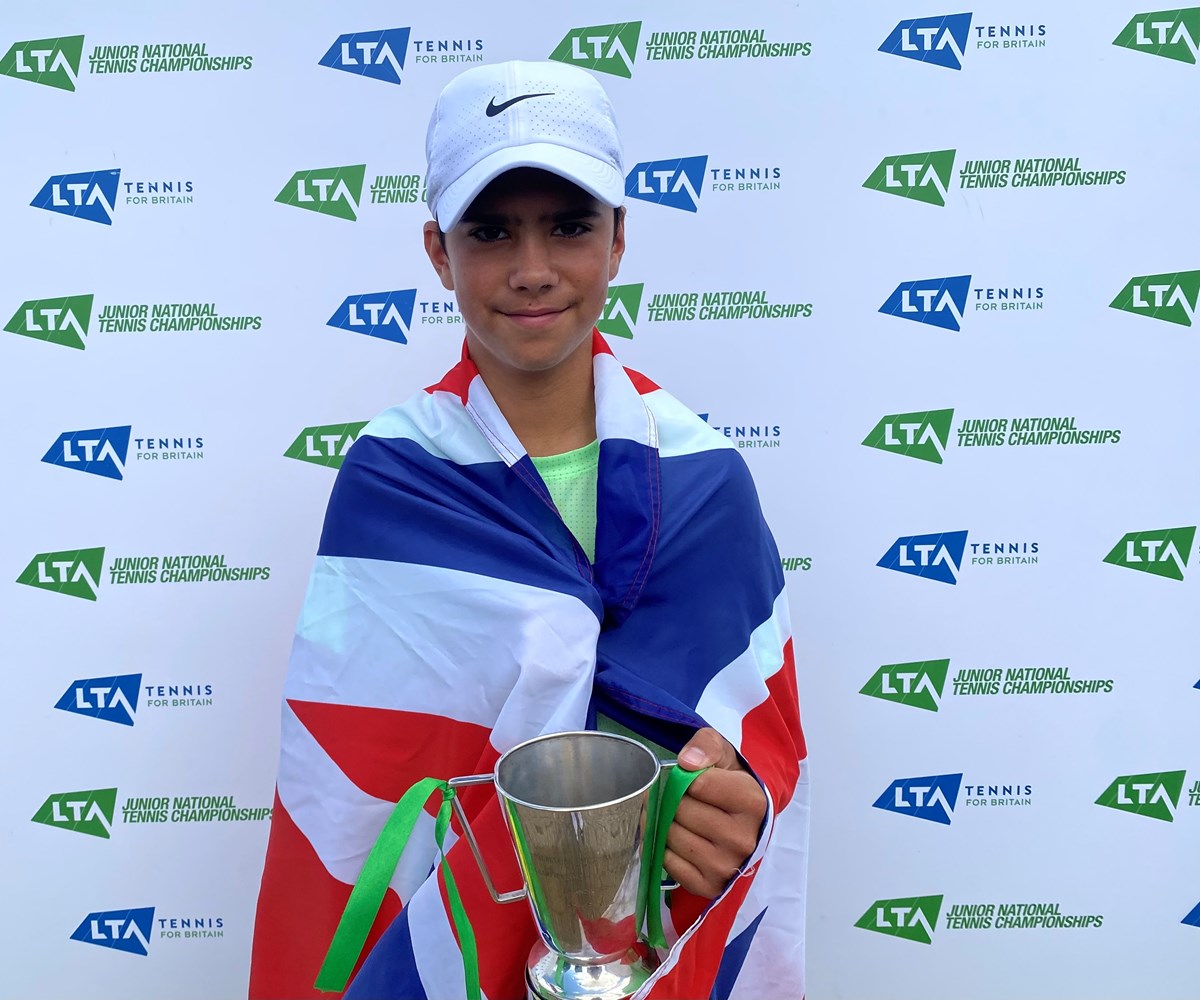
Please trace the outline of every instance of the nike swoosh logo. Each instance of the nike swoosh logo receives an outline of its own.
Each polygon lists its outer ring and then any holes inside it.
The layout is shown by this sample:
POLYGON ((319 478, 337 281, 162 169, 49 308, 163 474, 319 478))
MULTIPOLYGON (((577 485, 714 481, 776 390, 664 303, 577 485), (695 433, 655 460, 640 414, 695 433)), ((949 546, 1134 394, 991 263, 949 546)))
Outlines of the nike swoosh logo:
POLYGON ((501 113, 514 104, 520 101, 540 96, 552 96, 553 92, 535 93, 523 95, 513 98, 498 105, 494 104, 494 98, 491 99, 484 113, 489 117, 493 117, 501 113))

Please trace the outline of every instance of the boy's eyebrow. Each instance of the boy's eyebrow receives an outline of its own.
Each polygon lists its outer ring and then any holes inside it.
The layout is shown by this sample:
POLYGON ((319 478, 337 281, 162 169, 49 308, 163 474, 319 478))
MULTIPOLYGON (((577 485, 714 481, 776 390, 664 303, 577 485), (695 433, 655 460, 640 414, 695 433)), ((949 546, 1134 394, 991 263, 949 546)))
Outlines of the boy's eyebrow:
MULTIPOLYGON (((600 212, 595 208, 588 205, 583 205, 551 213, 541 217, 540 221, 558 224, 569 221, 599 218, 600 212)), ((502 227, 511 225, 513 221, 511 217, 499 212, 493 212, 469 210, 462 217, 460 222, 481 225, 498 226, 502 227)))

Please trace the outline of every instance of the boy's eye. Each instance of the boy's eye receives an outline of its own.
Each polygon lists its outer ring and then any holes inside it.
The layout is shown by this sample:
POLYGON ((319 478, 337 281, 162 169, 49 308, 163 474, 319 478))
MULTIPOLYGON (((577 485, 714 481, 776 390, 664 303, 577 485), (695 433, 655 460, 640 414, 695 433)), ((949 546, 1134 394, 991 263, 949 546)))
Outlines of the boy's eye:
POLYGON ((591 227, 582 222, 573 221, 569 222, 560 223, 557 228, 558 234, 568 237, 574 237, 581 236, 590 231, 591 227))
POLYGON ((486 225, 479 226, 472 230, 470 234, 472 238, 485 243, 495 242, 501 239, 505 236, 505 230, 499 226, 486 225))

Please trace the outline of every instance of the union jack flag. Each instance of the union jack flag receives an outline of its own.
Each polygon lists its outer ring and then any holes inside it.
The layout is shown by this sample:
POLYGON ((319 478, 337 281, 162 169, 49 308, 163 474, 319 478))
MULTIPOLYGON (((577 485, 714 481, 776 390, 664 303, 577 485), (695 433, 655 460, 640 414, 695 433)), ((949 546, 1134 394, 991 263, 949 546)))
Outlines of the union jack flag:
MULTIPOLYGON (((599 713, 676 752, 700 726, 713 726, 738 750, 766 791, 769 807, 757 850, 719 898, 710 902, 677 889, 663 914, 668 943, 660 970, 638 998, 800 998, 804 989, 803 946, 808 823, 806 751, 800 723, 788 608, 780 562, 746 466, 733 444, 650 380, 619 365, 599 333, 593 335, 593 357, 599 443, 596 556, 591 564, 561 518, 540 478, 467 354, 438 384, 370 422, 348 454, 332 492, 318 554, 297 629, 282 707, 281 757, 273 821, 258 905, 250 985, 253 998, 329 997, 312 986, 355 880, 395 801, 418 779, 489 772, 501 752, 543 733, 594 728, 599 713)), ((432 809, 423 813, 402 855, 345 996, 441 1000, 465 996, 465 974, 441 872, 432 809)), ((523 966, 537 935, 526 904, 494 904, 469 851, 450 831, 447 857, 477 938, 481 991, 492 1000, 524 996, 523 966)), ((493 791, 481 786, 460 793, 499 889, 519 888, 520 875, 493 791)))

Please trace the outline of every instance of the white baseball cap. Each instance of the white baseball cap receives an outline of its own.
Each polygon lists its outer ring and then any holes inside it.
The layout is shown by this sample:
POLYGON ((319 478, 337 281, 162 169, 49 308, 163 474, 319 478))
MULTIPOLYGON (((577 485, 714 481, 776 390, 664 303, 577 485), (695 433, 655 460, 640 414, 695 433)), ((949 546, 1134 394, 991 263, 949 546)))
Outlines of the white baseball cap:
POLYGON ((456 225, 469 205, 490 182, 505 171, 520 167, 540 168, 572 181, 612 208, 621 205, 625 191, 622 150, 612 106, 601 84, 586 71, 563 63, 514 61, 471 68, 451 80, 440 94, 431 117, 426 139, 428 204, 443 232, 456 225))

